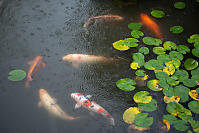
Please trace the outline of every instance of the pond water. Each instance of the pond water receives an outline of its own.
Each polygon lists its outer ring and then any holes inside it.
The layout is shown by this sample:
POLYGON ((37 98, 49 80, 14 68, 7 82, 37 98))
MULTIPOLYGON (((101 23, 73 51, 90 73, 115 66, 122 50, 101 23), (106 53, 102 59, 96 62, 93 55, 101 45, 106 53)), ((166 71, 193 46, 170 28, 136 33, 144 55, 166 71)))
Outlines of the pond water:
MULTIPOLYGON (((166 12, 167 16, 157 22, 160 27, 164 40, 171 40, 177 43, 182 43, 186 45, 186 38, 193 34, 198 33, 199 29, 199 4, 192 1, 187 3, 186 8, 181 11, 173 8, 173 2, 165 0, 141 0, 133 5, 120 8, 111 1, 103 0, 94 1, 89 0, 6 0, 1 0, 0 9, 0 84, 0 132, 3 133, 101 133, 126 133, 128 126, 122 119, 123 112, 128 108, 137 104, 132 101, 132 97, 137 91, 145 89, 141 87, 135 91, 131 92, 123 92, 116 87, 115 82, 120 79, 128 77, 133 79, 135 76, 134 71, 130 69, 129 65, 132 61, 131 57, 133 53, 137 52, 137 48, 133 48, 125 52, 116 51, 112 46, 112 42, 129 37, 130 31, 127 26, 128 22, 140 22, 139 13, 148 13, 154 9, 160 9, 166 12), (99 115, 91 116, 85 108, 74 109, 76 102, 71 98, 70 93, 79 92, 85 95, 92 95, 91 99, 97 102, 109 112, 114 117, 116 125, 112 128, 105 119, 99 115), (62 61, 62 56, 75 53, 88 54, 117 58, 119 56, 130 61, 126 61, 122 60, 117 63, 100 63, 92 65, 85 65, 75 68, 69 63, 62 61), (22 69, 28 72, 29 68, 28 62, 37 56, 42 56, 47 67, 39 69, 33 76, 33 80, 30 84, 30 88, 24 88, 25 80, 18 82, 12 82, 7 79, 9 71, 16 69, 22 69), (62 120, 51 115, 43 107, 38 107, 39 97, 39 88, 44 88, 52 97, 56 98, 57 104, 66 112, 72 116, 82 117, 82 119, 73 121, 68 121, 62 120), (112 14, 121 16, 126 19, 122 21, 97 21, 88 26, 88 32, 85 32, 83 25, 88 18, 106 14, 112 14), (169 27, 174 25, 182 25, 186 31, 179 35, 174 35, 169 32, 169 27)), ((149 114, 154 117, 154 123, 149 131, 144 131, 150 133, 157 133, 161 132, 159 121, 161 120, 162 115, 166 113, 165 106, 161 93, 154 93, 153 96, 158 102, 158 110, 149 114)), ((143 30, 146 36, 154 36, 152 32, 146 28, 143 30)), ((169 132, 178 132, 173 129, 169 132)), ((151 59, 153 55, 145 58, 151 59)))

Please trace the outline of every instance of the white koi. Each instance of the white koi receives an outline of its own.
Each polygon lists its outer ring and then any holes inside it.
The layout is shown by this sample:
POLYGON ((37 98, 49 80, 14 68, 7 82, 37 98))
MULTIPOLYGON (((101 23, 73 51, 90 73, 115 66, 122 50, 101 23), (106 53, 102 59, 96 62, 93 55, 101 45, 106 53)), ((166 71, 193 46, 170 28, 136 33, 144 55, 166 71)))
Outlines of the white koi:
POLYGON ((71 96, 77 103, 75 106, 75 108, 80 108, 82 106, 90 111, 100 114, 106 118, 110 121, 110 124, 114 126, 115 125, 114 118, 102 107, 95 102, 94 101, 90 101, 89 98, 92 96, 90 95, 84 96, 83 94, 79 93, 72 93, 71 96))

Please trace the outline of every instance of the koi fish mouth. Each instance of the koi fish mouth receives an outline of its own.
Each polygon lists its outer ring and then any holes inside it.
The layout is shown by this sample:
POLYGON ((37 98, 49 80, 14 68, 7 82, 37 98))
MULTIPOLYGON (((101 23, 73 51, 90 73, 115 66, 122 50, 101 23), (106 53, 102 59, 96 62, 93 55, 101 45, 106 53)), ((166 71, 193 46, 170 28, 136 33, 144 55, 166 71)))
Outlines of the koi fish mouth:
POLYGON ((42 89, 41 88, 39 92, 41 93, 39 94, 46 94, 47 93, 46 90, 42 89))

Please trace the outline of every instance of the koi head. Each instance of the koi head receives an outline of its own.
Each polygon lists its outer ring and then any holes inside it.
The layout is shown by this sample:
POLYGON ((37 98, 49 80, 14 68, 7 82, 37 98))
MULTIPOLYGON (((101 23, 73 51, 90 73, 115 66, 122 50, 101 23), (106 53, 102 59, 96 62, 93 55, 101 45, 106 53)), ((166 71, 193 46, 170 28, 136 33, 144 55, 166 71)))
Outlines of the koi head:
POLYGON ((80 100, 80 96, 84 96, 82 94, 78 93, 71 93, 71 97, 76 101, 79 101, 80 100))
POLYGON ((40 95, 43 95, 47 93, 48 92, 44 89, 40 89, 39 91, 40 95))
POLYGON ((64 57, 63 55, 62 60, 67 61, 72 61, 73 57, 73 55, 71 54, 65 56, 64 57))

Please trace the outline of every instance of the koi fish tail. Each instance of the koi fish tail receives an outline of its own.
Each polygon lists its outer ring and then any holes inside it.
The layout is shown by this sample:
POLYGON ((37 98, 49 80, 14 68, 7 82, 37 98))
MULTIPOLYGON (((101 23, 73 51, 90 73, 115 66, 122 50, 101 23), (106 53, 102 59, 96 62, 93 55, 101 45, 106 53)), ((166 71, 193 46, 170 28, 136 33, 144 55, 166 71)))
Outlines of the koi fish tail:
POLYGON ((25 83, 25 88, 30 88, 30 81, 28 79, 25 83))

